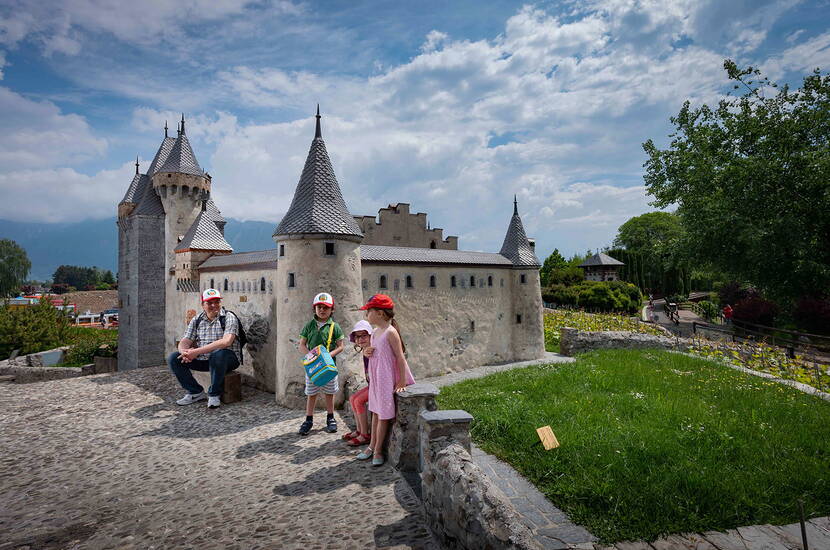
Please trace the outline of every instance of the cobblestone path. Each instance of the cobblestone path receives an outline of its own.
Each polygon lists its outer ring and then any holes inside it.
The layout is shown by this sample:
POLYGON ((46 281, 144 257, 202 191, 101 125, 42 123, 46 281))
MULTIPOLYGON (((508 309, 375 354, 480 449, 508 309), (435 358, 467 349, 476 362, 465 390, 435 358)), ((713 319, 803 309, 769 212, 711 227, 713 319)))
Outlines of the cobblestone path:
POLYGON ((306 439, 295 434, 304 413, 278 407, 270 394, 243 387, 244 401, 209 411, 203 402, 181 408, 172 403, 183 394, 167 370, 160 367, 36 384, 0 384, 0 549, 190 549, 411 549, 438 550, 421 517, 418 502, 405 482, 388 465, 378 468, 352 459, 356 452, 339 441, 346 424, 335 435, 323 433, 324 412, 317 414, 315 428, 306 439))

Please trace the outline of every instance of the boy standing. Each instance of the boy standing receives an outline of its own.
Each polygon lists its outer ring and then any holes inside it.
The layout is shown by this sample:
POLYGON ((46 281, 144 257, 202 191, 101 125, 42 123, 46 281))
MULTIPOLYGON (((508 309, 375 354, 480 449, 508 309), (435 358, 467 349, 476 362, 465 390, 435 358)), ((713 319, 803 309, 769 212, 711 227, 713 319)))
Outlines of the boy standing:
MULTIPOLYGON (((314 318, 307 323, 301 331, 300 336, 299 350, 304 357, 309 351, 319 345, 326 346, 333 358, 344 350, 344 335, 339 325, 331 319, 334 308, 333 296, 324 292, 319 294, 313 299, 314 318)), ((334 418, 334 395, 338 390, 338 376, 322 387, 314 385, 306 374, 305 383, 305 393, 307 397, 306 418, 299 430, 299 435, 308 435, 313 425, 313 415, 318 393, 323 392, 326 400, 327 416, 325 431, 334 434, 337 430, 337 424, 334 418)))

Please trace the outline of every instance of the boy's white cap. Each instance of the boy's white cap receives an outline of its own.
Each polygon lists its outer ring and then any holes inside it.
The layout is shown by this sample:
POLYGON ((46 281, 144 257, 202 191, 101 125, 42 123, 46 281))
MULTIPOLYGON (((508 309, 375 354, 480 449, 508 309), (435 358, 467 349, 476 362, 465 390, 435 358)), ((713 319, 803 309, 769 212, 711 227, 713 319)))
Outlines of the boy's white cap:
POLYGON ((354 326, 349 336, 350 342, 355 343, 355 337, 354 335, 356 332, 365 331, 370 335, 373 333, 373 329, 371 325, 368 321, 364 320, 359 320, 354 326))
POLYGON ((329 294, 324 292, 316 295, 313 302, 313 306, 320 304, 326 305, 333 308, 334 306, 334 302, 333 297, 329 294))
POLYGON ((209 288, 202 293, 202 302, 205 302, 211 300, 217 299, 221 299, 221 294, 217 289, 209 288))

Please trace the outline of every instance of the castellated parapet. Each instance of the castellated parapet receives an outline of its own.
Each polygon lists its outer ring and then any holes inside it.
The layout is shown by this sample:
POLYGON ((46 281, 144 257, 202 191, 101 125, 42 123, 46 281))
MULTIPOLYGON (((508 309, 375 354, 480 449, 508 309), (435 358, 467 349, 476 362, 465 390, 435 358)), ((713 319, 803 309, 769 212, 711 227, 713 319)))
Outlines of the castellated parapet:
MULTIPOLYGON (((248 383, 274 393, 278 404, 300 408, 304 406, 304 376, 298 347, 301 327, 313 316, 312 298, 324 290, 335 298, 334 318, 346 334, 364 314, 357 309, 375 293, 389 294, 396 303, 395 311, 407 349, 407 358, 416 379, 491 364, 538 358, 544 355, 544 343, 538 257, 525 233, 516 201, 501 250, 497 253, 460 251, 456 237, 443 238, 443 230, 430 228, 424 213, 411 214, 407 202, 381 209, 378 217, 349 214, 323 141, 318 112, 315 134, 290 207, 274 232, 275 248, 261 251, 234 253, 224 237, 225 220, 209 197, 212 181, 198 164, 181 125, 176 138, 166 136, 145 175, 137 171, 119 207, 119 297, 121 304, 119 343, 119 369, 159 365, 175 346, 189 320, 200 311, 200 290, 219 288, 226 308, 238 314, 249 338, 240 372, 248 383)), ((339 402, 363 380, 362 358, 347 341, 345 351, 337 357, 341 391, 335 402, 339 402)))

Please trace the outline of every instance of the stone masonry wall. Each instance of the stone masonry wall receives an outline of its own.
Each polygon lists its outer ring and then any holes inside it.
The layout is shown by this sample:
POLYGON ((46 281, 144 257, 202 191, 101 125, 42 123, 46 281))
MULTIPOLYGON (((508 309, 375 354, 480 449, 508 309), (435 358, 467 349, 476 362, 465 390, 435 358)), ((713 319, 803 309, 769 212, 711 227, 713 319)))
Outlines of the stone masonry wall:
POLYGON ((458 250, 458 237, 450 236, 444 239, 442 229, 427 229, 427 213, 421 213, 411 214, 407 203, 398 203, 397 205, 379 209, 380 222, 373 216, 354 216, 364 235, 363 244, 372 245, 429 248, 458 250))
POLYGON ((560 351, 563 355, 572 356, 589 351, 600 349, 640 349, 653 348, 685 351, 691 347, 691 341, 686 339, 680 339, 621 331, 588 332, 570 328, 561 328, 560 351))
MULTIPOLYGON (((486 364, 506 363, 515 360, 512 342, 513 299, 510 282, 514 270, 492 267, 388 265, 366 263, 362 265, 363 301, 379 292, 387 294, 396 302, 395 318, 399 323, 407 349, 408 362, 416 379, 440 375, 486 364), (386 275, 388 289, 379 288, 380 275, 386 275), (430 275, 436 276, 436 287, 429 287, 430 275), (413 288, 406 288, 406 276, 412 277, 413 288), (451 276, 456 276, 456 287, 450 287, 451 276), (475 286, 470 286, 470 277, 475 277, 475 286), (490 277, 494 285, 487 285, 490 277)), ((543 333, 540 325, 537 334, 539 357, 543 352, 543 333)))

